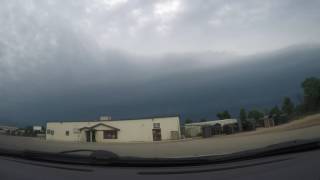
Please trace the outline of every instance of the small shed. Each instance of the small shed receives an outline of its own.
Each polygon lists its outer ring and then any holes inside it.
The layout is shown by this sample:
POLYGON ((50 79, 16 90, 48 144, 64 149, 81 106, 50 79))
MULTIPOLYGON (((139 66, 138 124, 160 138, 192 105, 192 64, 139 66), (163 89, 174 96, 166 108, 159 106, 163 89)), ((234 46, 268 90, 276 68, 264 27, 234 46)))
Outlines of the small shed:
POLYGON ((202 126, 202 137, 204 138, 211 137, 213 134, 213 130, 212 126, 208 125, 206 126, 202 126))
POLYGON ((217 123, 215 125, 214 124, 212 128, 213 130, 212 134, 213 132, 213 135, 218 135, 222 134, 222 128, 221 124, 217 123))
POLYGON ((263 118, 264 126, 265 128, 274 127, 275 125, 274 119, 271 117, 265 117, 263 118))
POLYGON ((236 119, 225 119, 223 120, 218 120, 202 122, 193 123, 185 124, 185 131, 186 137, 194 137, 198 136, 207 137, 224 133, 223 128, 224 126, 229 125, 230 125, 231 130, 226 132, 231 132, 231 133, 235 132, 235 127, 237 126, 238 122, 238 120, 236 119))

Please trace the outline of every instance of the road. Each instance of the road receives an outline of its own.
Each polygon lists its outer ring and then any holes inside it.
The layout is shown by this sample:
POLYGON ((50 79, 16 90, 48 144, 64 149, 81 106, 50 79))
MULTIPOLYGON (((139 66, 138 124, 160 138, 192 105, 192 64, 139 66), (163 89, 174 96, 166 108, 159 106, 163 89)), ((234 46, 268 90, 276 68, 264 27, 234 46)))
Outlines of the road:
POLYGON ((278 131, 271 133, 260 133, 254 134, 246 133, 242 133, 231 135, 227 135, 203 139, 184 140, 169 142, 136 143, 108 143, 103 144, 97 143, 61 142, 55 142, 43 140, 36 138, 0 135, 0 147, 4 148, 21 150, 25 149, 30 150, 35 150, 53 152, 58 152, 67 150, 82 149, 108 150, 123 156, 155 157, 176 157, 205 155, 214 154, 214 155, 225 154, 256 148, 264 147, 273 144, 292 140, 301 139, 320 138, 320 125, 314 125, 314 126, 283 131, 278 131))

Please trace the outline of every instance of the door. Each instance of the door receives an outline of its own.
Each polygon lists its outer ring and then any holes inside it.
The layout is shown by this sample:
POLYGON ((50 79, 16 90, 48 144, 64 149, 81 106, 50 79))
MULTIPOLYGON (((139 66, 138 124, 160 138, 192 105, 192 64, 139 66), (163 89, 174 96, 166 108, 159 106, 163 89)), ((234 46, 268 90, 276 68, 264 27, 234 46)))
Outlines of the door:
POLYGON ((86 136, 86 140, 87 142, 91 142, 91 140, 90 133, 91 135, 90 131, 85 131, 86 136))
POLYGON ((161 141, 161 129, 154 129, 152 130, 153 136, 153 141, 161 141))
POLYGON ((96 131, 91 131, 92 135, 92 142, 96 142, 96 131))

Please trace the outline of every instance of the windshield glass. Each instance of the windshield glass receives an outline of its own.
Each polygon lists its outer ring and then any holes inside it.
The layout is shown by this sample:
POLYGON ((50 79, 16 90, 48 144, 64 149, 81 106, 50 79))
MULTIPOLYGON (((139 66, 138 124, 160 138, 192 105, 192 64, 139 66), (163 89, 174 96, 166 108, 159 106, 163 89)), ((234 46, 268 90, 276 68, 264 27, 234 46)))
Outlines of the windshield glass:
POLYGON ((316 1, 305 2, 288 0, 280 1, 194 1, 188 0, 152 1, 102 0, 88 1, 84 0, 70 1, 51 0, 37 1, 0 1, 0 147, 9 150, 29 150, 55 153, 78 150, 105 150, 120 156, 147 157, 196 157, 210 155, 223 155, 266 147, 270 145, 297 140, 305 140, 320 138, 320 4, 316 1))

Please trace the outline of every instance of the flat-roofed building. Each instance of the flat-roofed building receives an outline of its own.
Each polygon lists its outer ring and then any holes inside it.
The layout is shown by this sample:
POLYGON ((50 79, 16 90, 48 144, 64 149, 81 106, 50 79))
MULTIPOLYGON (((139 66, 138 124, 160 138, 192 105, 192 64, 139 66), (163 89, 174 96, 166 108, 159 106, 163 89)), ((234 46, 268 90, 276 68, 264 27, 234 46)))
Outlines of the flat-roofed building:
MULTIPOLYGON (((206 137, 214 135, 218 133, 218 134, 225 133, 223 127, 226 127, 226 125, 236 125, 237 127, 238 123, 238 120, 236 119, 225 119, 223 120, 217 120, 202 122, 191 123, 185 124, 184 129, 185 127, 185 133, 186 137, 192 137, 201 136, 205 135, 206 137), (210 128, 210 132, 209 130, 210 128)), ((232 129, 233 126, 231 126, 232 129)))
POLYGON ((42 126, 38 126, 37 125, 33 126, 33 131, 42 131, 43 127, 42 129, 42 126))
POLYGON ((97 121, 75 122, 48 122, 46 129, 46 139, 49 140, 63 141, 84 142, 135 142, 133 141, 147 142, 176 139, 180 138, 180 123, 179 116, 170 116, 166 117, 154 117, 137 119, 119 120, 111 120, 111 118, 102 117, 97 121))
POLYGON ((11 134, 17 130, 19 128, 12 126, 8 126, 0 125, 0 134, 11 134))

